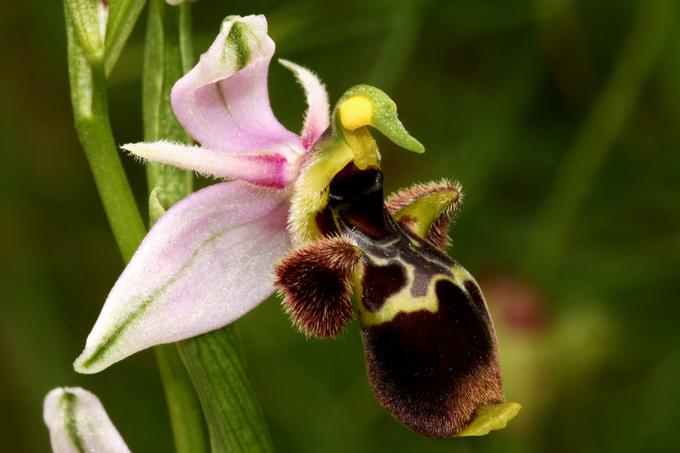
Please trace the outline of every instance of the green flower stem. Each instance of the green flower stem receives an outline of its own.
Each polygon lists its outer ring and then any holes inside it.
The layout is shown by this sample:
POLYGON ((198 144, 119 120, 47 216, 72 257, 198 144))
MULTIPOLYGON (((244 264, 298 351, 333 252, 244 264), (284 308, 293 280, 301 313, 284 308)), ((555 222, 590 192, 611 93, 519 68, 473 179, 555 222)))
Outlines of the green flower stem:
POLYGON ((232 452, 236 453, 271 452, 273 449, 265 421, 247 377, 238 336, 234 326, 228 326, 219 330, 180 342, 179 349, 199 396, 210 431, 211 448, 214 453, 232 452))
MULTIPOLYGON (((201 406, 206 418, 213 452, 239 452, 272 451, 271 443, 264 419, 245 373, 234 327, 228 327, 177 344, 184 366, 176 360, 177 350, 165 348, 157 352, 170 409, 172 416, 176 447, 180 453, 207 451, 202 430, 201 406), (168 359, 172 361, 172 370, 165 370, 163 364, 168 359), (169 392, 168 385, 180 387, 169 392)), ((191 68, 193 61, 189 4, 183 4, 179 7, 168 7, 163 0, 150 0, 149 19, 147 30, 143 82, 144 131, 146 141, 167 140, 189 143, 190 139, 174 116, 170 102, 170 92, 175 81, 191 68)), ((192 191, 192 174, 177 168, 150 162, 147 167, 150 196, 150 212, 153 221, 172 205, 192 191)))
POLYGON ((154 351, 156 356, 165 394, 172 427, 174 442, 177 453, 209 453, 204 419, 200 403, 190 377, 181 359, 176 344, 168 344, 155 347, 154 351))
POLYGON ((75 127, 84 150, 110 225, 124 261, 129 261, 145 234, 146 230, 122 166, 111 128, 109 118, 105 71, 102 63, 92 65, 87 60, 67 14, 67 27, 68 61, 72 103, 74 112, 75 127))
POLYGON ((525 271, 545 281, 551 279, 568 243, 569 236, 583 202, 591 188, 598 171, 632 111, 653 65, 659 55, 672 22, 674 5, 674 0, 647 0, 640 3, 641 11, 611 74, 571 148, 567 153, 553 185, 547 196, 537 222, 538 228, 529 247, 525 263, 525 271))

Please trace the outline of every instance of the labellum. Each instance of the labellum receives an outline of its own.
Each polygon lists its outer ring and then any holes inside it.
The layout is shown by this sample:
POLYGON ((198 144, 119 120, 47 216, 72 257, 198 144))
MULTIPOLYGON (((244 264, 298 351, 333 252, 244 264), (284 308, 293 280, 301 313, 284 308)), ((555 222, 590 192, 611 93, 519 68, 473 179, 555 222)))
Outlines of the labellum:
POLYGON ((351 319, 351 299, 352 287, 360 320, 369 380, 375 394, 385 408, 399 420, 417 432, 430 437, 481 435, 503 427, 521 408, 517 403, 505 403, 498 359, 498 348, 493 325, 481 290, 473 277, 442 250, 448 242, 448 228, 461 202, 460 185, 447 181, 412 186, 384 201, 383 178, 377 146, 365 126, 373 126, 398 145, 422 153, 422 146, 407 133, 397 118, 394 103, 381 91, 365 85, 351 89, 341 98, 333 114, 332 126, 317 144, 314 156, 304 165, 293 196, 289 227, 301 246, 277 265, 277 283, 282 290, 284 307, 300 330, 310 336, 325 338, 337 335, 351 319))

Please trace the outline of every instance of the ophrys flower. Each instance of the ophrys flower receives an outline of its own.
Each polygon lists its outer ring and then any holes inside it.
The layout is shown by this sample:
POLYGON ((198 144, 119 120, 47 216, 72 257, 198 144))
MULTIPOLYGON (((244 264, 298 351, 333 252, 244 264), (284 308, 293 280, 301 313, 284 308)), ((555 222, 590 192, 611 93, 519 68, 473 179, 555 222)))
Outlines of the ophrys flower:
POLYGON ((329 120, 327 94, 312 72, 285 61, 306 90, 309 107, 301 135, 286 130, 274 117, 267 95, 267 70, 274 50, 263 16, 227 17, 219 36, 194 69, 176 83, 172 93, 173 108, 182 125, 202 145, 198 147, 164 142, 128 145, 124 148, 138 156, 232 181, 219 183, 197 192, 175 205, 157 222, 114 287, 75 367, 82 372, 95 372, 141 349, 194 336, 229 324, 265 299, 273 290, 273 267, 294 243, 298 248, 277 267, 278 284, 284 289, 284 305, 304 332, 321 337, 334 337, 354 314, 349 294, 354 289, 363 332, 370 381, 378 398, 398 419, 427 436, 478 435, 501 427, 516 414, 519 405, 504 402, 494 329, 480 289, 470 274, 442 251, 450 221, 461 199, 459 186, 446 182, 416 186, 383 203, 381 156, 368 127, 375 128, 400 147, 420 153, 425 148, 405 130, 398 118, 395 103, 379 89, 361 84, 350 89, 340 98, 329 120))
MULTIPOLYGON (((504 402, 495 331, 482 292, 472 275, 442 250, 448 242, 448 227, 460 204, 462 195, 458 184, 447 181, 415 185, 383 201, 383 179, 377 147, 367 128, 371 126, 382 130, 382 120, 395 114, 396 108, 381 90, 366 86, 356 86, 343 95, 334 111, 330 130, 316 144, 295 185, 290 222, 297 248, 277 266, 278 283, 284 296, 284 306, 297 326, 307 335, 323 338, 336 336, 353 316, 351 294, 353 289, 362 329, 369 379, 377 397, 395 417, 413 429, 427 436, 481 435, 502 427, 519 411, 519 404, 504 402)), ((418 143, 406 135, 393 141, 415 151, 421 150, 418 143)))

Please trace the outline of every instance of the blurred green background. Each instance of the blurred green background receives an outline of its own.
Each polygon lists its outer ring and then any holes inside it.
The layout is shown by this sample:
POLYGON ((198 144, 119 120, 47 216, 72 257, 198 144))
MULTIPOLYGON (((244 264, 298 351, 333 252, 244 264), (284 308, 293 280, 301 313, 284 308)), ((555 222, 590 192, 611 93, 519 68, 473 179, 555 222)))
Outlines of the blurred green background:
MULTIPOLYGON (((279 55, 314 69, 328 85, 332 101, 353 83, 368 82, 385 89, 397 101, 403 123, 427 147, 426 155, 411 155, 382 142, 387 190, 442 176, 462 182, 467 200, 455 226, 452 255, 478 277, 494 312, 500 342, 508 399, 523 403, 524 410, 508 429, 483 438, 437 441, 420 438, 393 420, 378 404, 368 388, 356 322, 338 341, 309 341, 294 331, 274 298, 238 322, 250 372, 279 452, 469 451, 533 452, 676 451, 680 448, 680 302, 680 25, 680 6, 673 0, 548 0, 524 1, 480 0, 398 1, 378 0, 310 1, 200 0, 193 8, 197 54, 205 50, 226 14, 266 13, 279 55)), ((42 398, 53 386, 81 385, 97 393, 134 452, 172 451, 171 433, 153 354, 147 350, 95 376, 76 376, 71 367, 122 265, 71 123, 61 1, 25 0, 4 3, 0 17, 0 150, 0 257, 0 452, 48 452, 48 435, 42 420, 42 398)), ((140 77, 144 13, 109 83, 112 118, 118 143, 141 140, 140 77)), ((298 131, 304 106, 302 93, 285 69, 272 65, 270 87, 274 110, 285 125, 298 131)), ((144 207, 144 173, 141 165, 123 157, 140 203, 144 207)))

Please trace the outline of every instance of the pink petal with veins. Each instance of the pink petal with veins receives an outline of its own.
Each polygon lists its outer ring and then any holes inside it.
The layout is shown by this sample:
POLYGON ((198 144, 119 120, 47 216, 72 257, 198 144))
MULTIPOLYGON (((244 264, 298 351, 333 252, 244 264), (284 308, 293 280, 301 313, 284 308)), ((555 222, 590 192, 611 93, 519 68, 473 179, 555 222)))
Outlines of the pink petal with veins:
POLYGON ((83 373, 97 372, 134 353, 155 345, 177 341, 205 333, 229 324, 251 310, 273 292, 273 267, 290 246, 285 226, 289 205, 285 191, 258 187, 245 182, 235 181, 216 184, 190 195, 172 207, 153 227, 112 289, 94 327, 87 340, 85 349, 73 365, 76 371, 83 373))
POLYGON ((261 16, 229 17, 223 22, 221 30, 216 39, 194 68, 178 81, 173 88, 171 98, 174 112, 180 122, 191 136, 203 146, 218 151, 251 152, 257 150, 281 150, 292 155, 300 154, 302 150, 300 138, 283 127, 275 117, 270 106, 267 83, 268 67, 276 46, 268 35, 266 19, 261 16))

